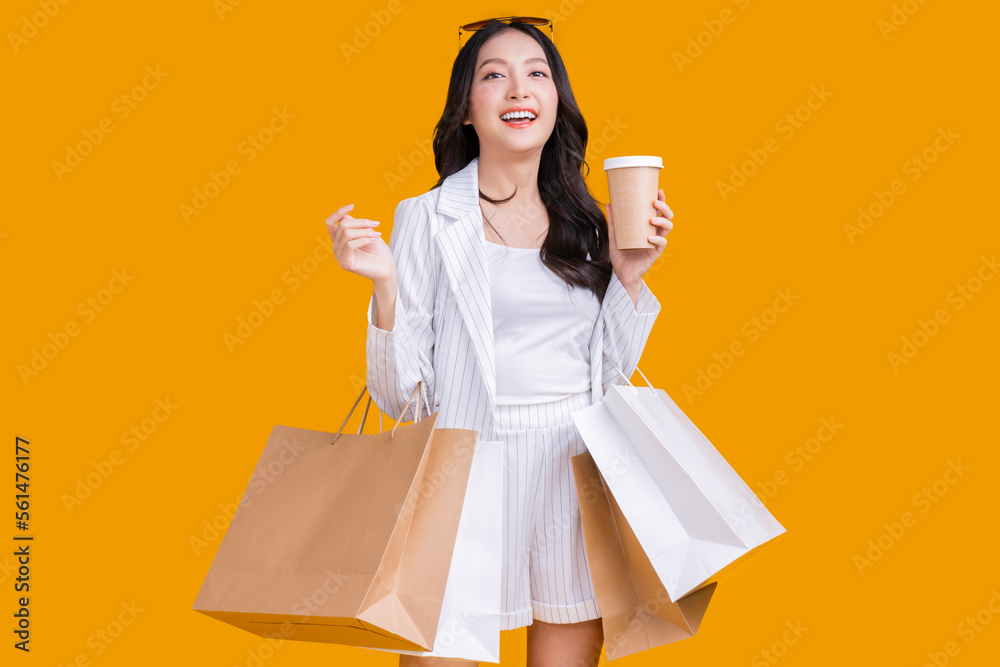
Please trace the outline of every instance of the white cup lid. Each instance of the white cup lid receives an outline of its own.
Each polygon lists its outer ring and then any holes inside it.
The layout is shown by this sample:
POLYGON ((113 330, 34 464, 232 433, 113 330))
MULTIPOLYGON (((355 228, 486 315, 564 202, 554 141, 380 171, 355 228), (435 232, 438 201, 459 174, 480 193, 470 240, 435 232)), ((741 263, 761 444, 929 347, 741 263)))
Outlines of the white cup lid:
POLYGON ((604 162, 604 170, 627 167, 648 167, 663 168, 662 158, 657 156, 625 156, 621 157, 608 158, 604 162))

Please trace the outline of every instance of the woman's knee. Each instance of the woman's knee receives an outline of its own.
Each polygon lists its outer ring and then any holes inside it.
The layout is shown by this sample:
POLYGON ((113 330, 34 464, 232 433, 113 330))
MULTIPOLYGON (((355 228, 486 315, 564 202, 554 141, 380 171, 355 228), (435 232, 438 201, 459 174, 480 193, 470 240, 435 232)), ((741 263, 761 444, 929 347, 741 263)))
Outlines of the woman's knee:
POLYGON ((528 627, 528 667, 548 667, 552 665, 571 665, 575 667, 598 667, 604 641, 601 618, 573 623, 548 623, 535 619, 528 627))

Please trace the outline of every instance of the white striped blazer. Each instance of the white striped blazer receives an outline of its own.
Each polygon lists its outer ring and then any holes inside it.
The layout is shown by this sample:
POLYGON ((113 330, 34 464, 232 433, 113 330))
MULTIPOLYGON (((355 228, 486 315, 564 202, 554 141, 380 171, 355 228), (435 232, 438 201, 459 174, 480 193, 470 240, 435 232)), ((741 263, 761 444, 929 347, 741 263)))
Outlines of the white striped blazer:
MULTIPOLYGON (((366 349, 368 390, 376 404, 388 417, 407 421, 415 418, 416 399, 403 416, 403 406, 423 377, 431 411, 439 411, 437 427, 478 430, 480 440, 492 440, 497 419, 493 322, 485 236, 478 192, 478 157, 445 180, 441 185, 421 195, 400 201, 396 209, 389 243, 397 268, 397 295, 393 332, 378 328, 375 294, 369 302, 366 349)), ((592 404, 602 400, 607 386, 625 383, 619 369, 631 378, 661 306, 643 280, 636 305, 613 272, 590 342, 592 404)), ((421 416, 428 414, 424 403, 420 402, 421 416)))

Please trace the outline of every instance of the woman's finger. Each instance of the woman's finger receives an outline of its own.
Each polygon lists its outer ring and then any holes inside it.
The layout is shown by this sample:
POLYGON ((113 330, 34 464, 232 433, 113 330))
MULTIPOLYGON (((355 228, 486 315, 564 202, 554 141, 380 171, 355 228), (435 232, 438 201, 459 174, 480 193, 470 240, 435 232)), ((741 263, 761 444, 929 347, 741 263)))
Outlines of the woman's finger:
POLYGON ((359 227, 370 226, 374 226, 377 222, 361 218, 353 218, 349 216, 346 216, 338 221, 326 223, 331 229, 359 227))
POLYGON ((332 238, 335 242, 342 237, 355 238, 360 234, 364 234, 372 232, 374 227, 380 224, 378 221, 373 221, 365 219, 352 219, 349 220, 345 219, 340 221, 339 224, 332 224, 328 225, 328 229, 332 238))
POLYGON ((344 227, 342 232, 345 237, 352 240, 361 237, 374 237, 381 236, 381 232, 374 231, 368 228, 350 228, 344 227))
POLYGON ((349 210, 353 209, 354 204, 348 204, 338 209, 325 220, 326 224, 331 226, 335 224, 341 220, 346 214, 349 210))
POLYGON ((365 236, 365 237, 356 238, 346 243, 347 246, 353 249, 356 249, 365 245, 370 242, 375 240, 380 237, 365 236))
POLYGON ((367 238, 375 238, 382 236, 382 232, 374 232, 369 229, 354 229, 346 228, 343 233, 345 238, 349 241, 353 241, 354 239, 367 238))
MULTIPOLYGON (((662 199, 654 200, 654 207, 658 210, 662 212, 665 217, 669 219, 673 217, 673 213, 671 209, 666 204, 662 199)), ((662 189, 660 192, 662 193, 662 189)))
POLYGON ((650 222, 656 226, 665 229, 665 233, 669 233, 673 226, 673 223, 669 219, 662 217, 656 217, 650 216, 650 222))

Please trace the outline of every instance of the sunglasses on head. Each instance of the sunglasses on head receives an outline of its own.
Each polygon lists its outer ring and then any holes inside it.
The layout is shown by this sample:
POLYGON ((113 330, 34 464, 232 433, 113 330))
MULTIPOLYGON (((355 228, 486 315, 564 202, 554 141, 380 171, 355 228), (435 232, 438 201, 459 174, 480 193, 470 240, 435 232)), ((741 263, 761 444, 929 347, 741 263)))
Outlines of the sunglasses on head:
POLYGON ((472 32, 479 30, 485 27, 493 21, 500 21, 507 24, 514 23, 522 23, 534 26, 541 26, 548 25, 550 32, 550 39, 554 39, 554 27, 552 21, 549 19, 538 17, 513 16, 488 19, 477 21, 463 25, 459 27, 459 48, 461 48, 461 37, 463 31, 472 32))

